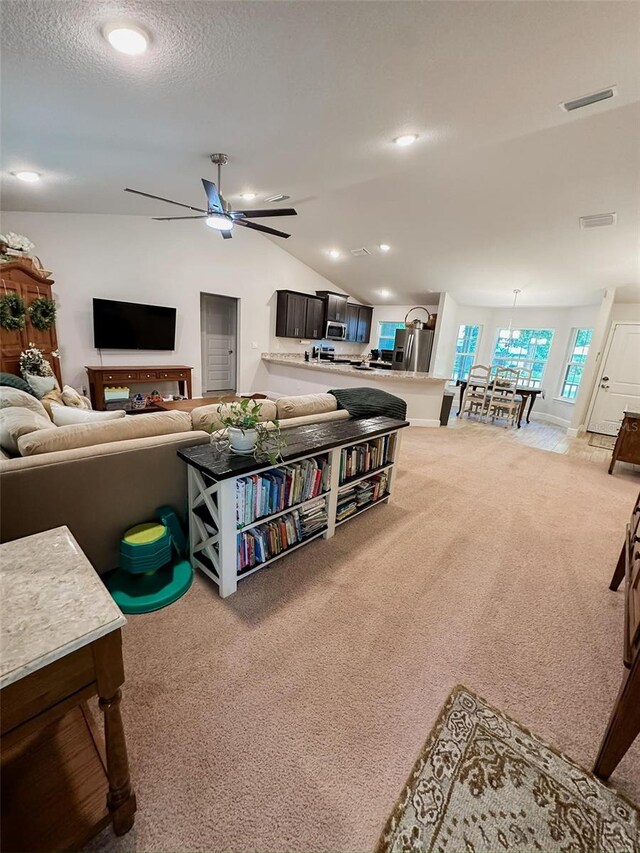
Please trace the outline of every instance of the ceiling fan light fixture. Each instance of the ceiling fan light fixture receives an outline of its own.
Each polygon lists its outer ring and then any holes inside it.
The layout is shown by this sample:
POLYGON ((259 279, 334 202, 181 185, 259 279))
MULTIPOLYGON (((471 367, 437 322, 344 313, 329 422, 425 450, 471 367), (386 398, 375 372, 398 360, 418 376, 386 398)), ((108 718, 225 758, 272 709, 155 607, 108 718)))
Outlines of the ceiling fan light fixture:
POLYGON ((402 147, 406 147, 411 145, 417 141, 418 135, 413 133, 400 135, 392 140, 397 146, 402 147))
POLYGON ((138 25, 117 23, 108 25, 104 29, 104 36, 114 49, 122 53, 129 55, 140 55, 146 51, 149 43, 149 35, 138 25))
POLYGON ((219 231, 230 231, 233 227, 233 221, 229 218, 225 216, 217 214, 213 214, 208 216, 205 221, 208 226, 219 231))
POLYGON ((245 192, 241 194, 240 193, 240 198, 244 200, 245 201, 251 201, 257 198, 257 193, 253 192, 245 192))
POLYGON ((379 245, 379 250, 384 253, 389 252, 391 247, 387 244, 383 243, 379 245))

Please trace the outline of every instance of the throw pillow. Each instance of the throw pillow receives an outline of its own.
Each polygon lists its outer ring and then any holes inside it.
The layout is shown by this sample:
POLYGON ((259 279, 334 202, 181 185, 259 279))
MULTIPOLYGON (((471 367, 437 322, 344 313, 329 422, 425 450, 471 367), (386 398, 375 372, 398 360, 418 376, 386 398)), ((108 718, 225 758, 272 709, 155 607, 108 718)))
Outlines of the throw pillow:
POLYGON ((27 382, 32 388, 35 393, 36 397, 41 398, 50 391, 55 390, 60 391, 60 387, 55 376, 45 376, 47 377, 36 376, 32 374, 24 374, 27 382))
POLYGON ((73 424, 86 423, 91 423, 103 421, 113 420, 125 417, 125 410, 105 411, 96 411, 77 408, 70 406, 60 405, 52 401, 51 406, 51 412, 53 423, 57 426, 65 426, 73 424))
POLYGON ((74 407, 80 409, 90 409, 91 405, 87 405, 87 398, 80 395, 78 391, 69 385, 64 385, 62 392, 62 399, 65 406, 74 407))
POLYGON ((18 376, 10 373, 0 372, 0 387, 9 387, 17 389, 36 397, 34 390, 31 387, 25 380, 18 376))
POLYGON ((10 386, 0 386, 0 405, 2 408, 9 407, 19 407, 28 409, 41 416, 48 417, 46 409, 40 401, 30 393, 21 390, 10 386))
POLYGON ((44 415, 37 414, 30 409, 14 406, 0 408, 0 446, 5 450, 14 454, 19 453, 18 441, 21 437, 36 431, 51 429, 56 429, 53 423, 44 415))

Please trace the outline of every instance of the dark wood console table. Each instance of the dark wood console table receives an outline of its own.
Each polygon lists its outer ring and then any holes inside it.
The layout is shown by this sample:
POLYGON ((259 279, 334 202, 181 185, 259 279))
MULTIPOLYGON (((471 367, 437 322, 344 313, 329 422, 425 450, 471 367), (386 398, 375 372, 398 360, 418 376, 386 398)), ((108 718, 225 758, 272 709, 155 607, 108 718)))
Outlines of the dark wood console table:
POLYGON ((615 464, 619 461, 634 464, 640 464, 640 412, 634 412, 629 410, 624 412, 624 417, 616 441, 608 471, 609 475, 613 473, 615 464))
POLYGON ((104 393, 104 387, 124 385, 129 386, 136 383, 177 382, 180 395, 192 398, 192 367, 181 365, 167 365, 153 366, 85 366, 89 380, 90 397, 94 408, 103 411, 106 407, 104 393))

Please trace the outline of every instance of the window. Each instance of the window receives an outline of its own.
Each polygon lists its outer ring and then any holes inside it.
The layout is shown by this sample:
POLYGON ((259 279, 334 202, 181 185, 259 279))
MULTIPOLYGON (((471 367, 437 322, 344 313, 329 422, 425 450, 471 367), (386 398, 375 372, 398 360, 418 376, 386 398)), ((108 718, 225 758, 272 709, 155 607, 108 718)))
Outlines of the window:
POLYGON ((560 397, 565 400, 574 400, 577 395, 592 338, 593 330, 586 328, 576 328, 572 332, 560 393, 560 397))
POLYGON ((510 331, 506 329, 501 329, 498 334, 493 357, 492 364, 524 370, 530 373, 529 381, 532 387, 540 387, 542 382, 553 338, 553 329, 514 329, 510 331))
POLYGON ((393 350, 395 345, 395 331, 400 328, 405 328, 405 322, 378 322, 378 349, 388 349, 393 350))
POLYGON ((477 351, 480 335, 481 326, 477 325, 460 325, 459 327, 456 345, 456 352, 453 371, 453 381, 468 378, 469 370, 474 363, 474 359, 477 351))

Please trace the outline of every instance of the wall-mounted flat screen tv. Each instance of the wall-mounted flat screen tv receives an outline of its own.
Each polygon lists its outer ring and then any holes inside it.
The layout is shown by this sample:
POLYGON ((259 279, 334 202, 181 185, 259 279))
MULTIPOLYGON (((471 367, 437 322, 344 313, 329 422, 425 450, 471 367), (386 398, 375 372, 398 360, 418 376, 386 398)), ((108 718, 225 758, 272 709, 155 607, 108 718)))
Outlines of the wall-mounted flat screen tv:
POLYGON ((175 350, 176 308, 93 298, 94 346, 98 349, 158 350, 175 350))

